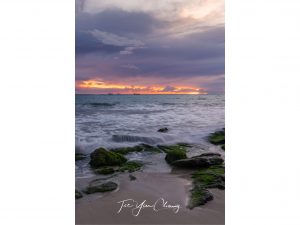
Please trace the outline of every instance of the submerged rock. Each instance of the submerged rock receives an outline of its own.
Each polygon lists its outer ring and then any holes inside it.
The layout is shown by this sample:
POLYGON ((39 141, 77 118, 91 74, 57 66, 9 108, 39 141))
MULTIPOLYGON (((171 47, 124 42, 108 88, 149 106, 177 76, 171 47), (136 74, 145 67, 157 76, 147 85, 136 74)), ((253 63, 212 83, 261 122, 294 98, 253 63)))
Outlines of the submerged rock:
POLYGON ((75 161, 81 160, 86 158, 86 155, 81 153, 75 153, 75 161))
POLYGON ((215 153, 205 153, 199 156, 196 156, 186 159, 177 160, 172 162, 172 165, 179 167, 192 168, 199 168, 208 167, 214 165, 219 165, 223 163, 224 161, 220 155, 221 154, 215 153))
POLYGON ((119 148, 111 149, 111 151, 121 154, 127 154, 133 152, 139 152, 143 151, 152 152, 160 153, 161 152, 159 148, 149 145, 145 144, 141 144, 133 147, 123 147, 119 148))
POLYGON ((75 199, 77 199, 82 198, 82 194, 77 190, 75 188, 75 199))
POLYGON ((85 193, 90 194, 98 192, 105 192, 112 191, 116 189, 117 189, 118 185, 115 183, 111 181, 103 183, 102 183, 101 179, 100 181, 98 181, 97 180, 93 182, 86 188, 85 193))
POLYGON ((110 151, 105 150, 107 149, 101 148, 99 148, 94 151, 94 152, 90 154, 91 159, 89 163, 92 166, 90 167, 97 168, 103 166, 111 166, 120 165, 126 162, 127 160, 124 156, 118 153, 110 151))
POLYGON ((221 130, 223 131, 217 131, 213 133, 212 132, 208 138, 209 142, 213 144, 218 145, 225 144, 225 129, 221 130))
POLYGON ((180 145, 174 145, 170 146, 157 146, 165 152, 167 153, 165 159, 169 164, 173 163, 174 161, 182 159, 186 159, 187 158, 186 151, 185 147, 180 145))
POLYGON ((166 127, 162 128, 161 128, 156 131, 160 132, 164 132, 162 133, 168 132, 169 129, 166 127))

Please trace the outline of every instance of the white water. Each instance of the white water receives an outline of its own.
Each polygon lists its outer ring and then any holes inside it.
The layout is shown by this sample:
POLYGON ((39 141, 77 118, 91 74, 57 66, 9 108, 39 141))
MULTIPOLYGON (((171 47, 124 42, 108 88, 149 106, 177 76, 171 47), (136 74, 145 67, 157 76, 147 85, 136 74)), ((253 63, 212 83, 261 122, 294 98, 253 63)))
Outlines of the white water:
POLYGON ((113 148, 123 146, 133 146, 139 143, 146 143, 154 145, 159 144, 169 144, 181 142, 186 142, 198 144, 203 144, 207 143, 205 138, 208 134, 224 127, 224 95, 76 95, 76 152, 89 153, 99 147, 113 148), (166 133, 157 132, 158 128, 167 127, 170 131, 166 133))

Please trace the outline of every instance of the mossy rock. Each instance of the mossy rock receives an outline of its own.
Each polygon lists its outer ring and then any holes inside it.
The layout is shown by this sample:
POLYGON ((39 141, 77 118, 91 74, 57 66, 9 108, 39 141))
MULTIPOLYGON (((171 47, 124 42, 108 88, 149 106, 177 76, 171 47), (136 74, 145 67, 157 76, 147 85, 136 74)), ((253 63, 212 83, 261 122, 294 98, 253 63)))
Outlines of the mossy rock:
POLYGON ((186 168, 204 168, 215 165, 221 165, 224 161, 219 153, 204 153, 203 154, 186 159, 177 160, 172 162, 173 167, 174 166, 186 168))
POLYGON ((193 145, 189 143, 179 142, 181 143, 177 143, 177 145, 185 147, 193 147, 193 145))
POLYGON ((161 128, 156 131, 164 133, 168 132, 169 129, 166 127, 162 128, 161 128))
POLYGON ((110 151, 107 151, 107 150, 103 148, 99 148, 94 151, 94 152, 90 154, 91 159, 89 163, 93 168, 98 168, 102 166, 117 166, 121 165, 127 161, 127 159, 122 155, 118 153, 110 151))
POLYGON ((115 172, 114 168, 110 167, 102 167, 104 168, 95 169, 94 172, 98 174, 103 174, 104 175, 111 174, 115 172))
POLYGON ((131 161, 127 162, 121 166, 118 170, 118 171, 123 172, 127 171, 131 173, 132 172, 139 170, 140 170, 143 165, 142 163, 134 161, 131 161))
POLYGON ((171 146, 159 146, 159 148, 163 150, 163 151, 167 153, 165 159, 170 165, 174 161, 182 159, 186 159, 187 158, 186 151, 185 147, 180 145, 173 145, 171 146))
POLYGON ((86 155, 81 153, 75 153, 75 161, 81 160, 86 158, 86 155))
POLYGON ((225 188, 225 169, 223 165, 218 165, 220 166, 211 166, 207 168, 198 170, 198 171, 193 174, 192 176, 194 184, 200 186, 207 188, 218 188, 224 190, 225 188))
POLYGON ((211 134, 210 135, 208 138, 209 142, 213 144, 218 145, 225 144, 225 130, 221 130, 223 131, 217 131, 211 134))
POLYGON ((77 190, 75 188, 75 199, 77 199, 82 198, 82 194, 77 190))
POLYGON ((96 182, 92 182, 92 184, 91 184, 86 188, 85 192, 86 194, 90 194, 98 192, 105 192, 112 191, 116 189, 117 189, 118 185, 115 183, 111 181, 104 183, 99 183, 97 180, 96 182))
POLYGON ((209 201, 213 200, 214 197, 213 196, 208 190, 203 188, 200 186, 195 186, 191 191, 191 197, 189 203, 188 208, 193 209, 195 207, 200 206, 205 204, 209 201))
POLYGON ((162 151, 158 148, 150 145, 145 144, 141 144, 136 146, 130 147, 123 147, 119 148, 111 149, 111 151, 124 155, 133 152, 139 152, 143 151, 159 153, 162 151))
POLYGON ((178 151, 176 150, 186 152, 186 147, 184 145, 180 144, 176 144, 174 145, 158 145, 157 147, 163 151, 163 152, 167 153, 173 151, 178 151))

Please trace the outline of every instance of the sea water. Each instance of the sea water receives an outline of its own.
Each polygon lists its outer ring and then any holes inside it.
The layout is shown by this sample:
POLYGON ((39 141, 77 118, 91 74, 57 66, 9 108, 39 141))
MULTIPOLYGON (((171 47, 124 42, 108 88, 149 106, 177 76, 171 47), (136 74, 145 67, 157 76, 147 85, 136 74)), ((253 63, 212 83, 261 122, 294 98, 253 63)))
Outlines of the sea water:
POLYGON ((224 121, 225 117, 224 106, 224 95, 119 95, 116 94, 112 95, 76 95, 76 152, 88 154, 100 146, 108 149, 119 147, 134 146, 140 143, 144 143, 152 145, 165 144, 172 144, 181 142, 197 144, 204 146, 210 145, 207 141, 207 135, 212 132, 224 128, 224 121), (158 132, 158 129, 165 127, 169 129, 166 133, 158 132))

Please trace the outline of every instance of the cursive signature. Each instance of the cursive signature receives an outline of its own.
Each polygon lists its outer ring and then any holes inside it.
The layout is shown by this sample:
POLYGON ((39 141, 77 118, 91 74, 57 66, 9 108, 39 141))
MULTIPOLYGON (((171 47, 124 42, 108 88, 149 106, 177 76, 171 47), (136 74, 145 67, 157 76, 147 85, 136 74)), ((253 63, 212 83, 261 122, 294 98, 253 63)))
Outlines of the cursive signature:
POLYGON ((140 203, 136 201, 133 199, 128 199, 117 202, 117 203, 121 204, 121 205, 117 213, 119 213, 124 209, 126 208, 131 209, 132 214, 133 216, 137 216, 140 214, 141 210, 147 208, 151 208, 156 212, 163 210, 169 209, 173 211, 175 214, 178 213, 180 208, 181 208, 180 204, 174 204, 174 205, 167 203, 169 202, 162 198, 159 198, 152 204, 147 203, 145 199, 141 202, 140 203))

